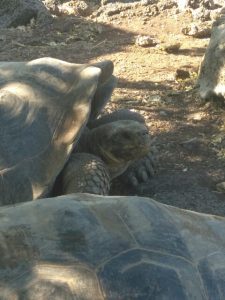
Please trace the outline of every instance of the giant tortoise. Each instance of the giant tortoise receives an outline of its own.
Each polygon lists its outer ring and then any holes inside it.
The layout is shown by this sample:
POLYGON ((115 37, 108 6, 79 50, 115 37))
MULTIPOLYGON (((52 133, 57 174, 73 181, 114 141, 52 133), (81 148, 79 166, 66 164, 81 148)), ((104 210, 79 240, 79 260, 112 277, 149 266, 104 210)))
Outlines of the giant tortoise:
MULTIPOLYGON (((113 65, 111 61, 104 61, 91 65, 75 64, 51 58, 42 58, 28 62, 0 62, 0 173, 0 205, 32 200, 46 196, 64 194, 74 192, 87 192, 101 194, 108 194, 110 180, 124 172, 130 166, 132 162, 136 163, 138 158, 142 159, 139 166, 135 167, 137 177, 147 180, 153 173, 150 151, 150 137, 141 117, 136 114, 122 111, 105 116, 101 120, 97 118, 110 97, 116 81, 113 75, 113 65)), ((136 179, 134 171, 131 179, 136 179)))
POLYGON ((52 198, 42 199, 9 206, 1 206, 0 211, 1 218, 0 230, 0 300, 9 300, 131 300, 225 300, 225 218, 213 216, 183 210, 158 203, 152 199, 137 197, 114 197, 85 194, 73 194, 52 198))

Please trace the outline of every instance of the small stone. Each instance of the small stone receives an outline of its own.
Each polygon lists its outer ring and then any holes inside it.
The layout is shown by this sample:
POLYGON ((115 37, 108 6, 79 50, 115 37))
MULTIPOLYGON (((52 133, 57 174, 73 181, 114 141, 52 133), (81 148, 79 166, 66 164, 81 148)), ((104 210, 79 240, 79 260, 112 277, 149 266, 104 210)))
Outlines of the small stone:
POLYGON ((141 6, 146 6, 152 4, 154 4, 155 1, 153 0, 141 0, 141 6))
POLYGON ((199 7, 198 9, 192 10, 192 16, 194 20, 197 20, 206 21, 210 20, 210 11, 206 9, 203 7, 199 7))
POLYGON ((205 115, 201 112, 197 112, 195 113, 189 114, 188 118, 186 119, 196 121, 201 121, 204 116, 205 115))
POLYGON ((77 10, 79 14, 79 15, 84 17, 89 16, 92 12, 89 5, 84 1, 78 1, 77 6, 77 10))
POLYGON ((204 26, 198 25, 194 23, 190 24, 192 25, 182 28, 181 32, 185 35, 190 36, 197 38, 207 38, 211 36, 211 27, 204 26))
POLYGON ((149 47, 156 46, 158 43, 154 37, 148 36, 143 36, 139 35, 136 37, 135 44, 142 47, 149 47))

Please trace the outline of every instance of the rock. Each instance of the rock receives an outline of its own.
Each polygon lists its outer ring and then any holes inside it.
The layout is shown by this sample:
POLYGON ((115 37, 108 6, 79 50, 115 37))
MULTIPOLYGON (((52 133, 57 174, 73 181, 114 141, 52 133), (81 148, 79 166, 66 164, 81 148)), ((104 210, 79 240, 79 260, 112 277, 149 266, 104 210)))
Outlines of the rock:
POLYGON ((224 0, 213 0, 214 5, 217 7, 223 7, 225 5, 224 0))
POLYGON ((187 7, 188 9, 189 4, 189 0, 178 0, 178 2, 177 0, 178 8, 180 11, 184 11, 187 7))
POLYGON ((172 7, 172 1, 174 6, 174 0, 169 2, 171 3, 164 4, 163 0, 160 1, 156 0, 138 0, 140 1, 128 0, 115 1, 111 0, 101 0, 101 6, 96 10, 92 13, 91 18, 98 18, 98 21, 102 22, 112 20, 115 18, 118 19, 116 15, 120 15, 120 18, 124 18, 126 17, 131 18, 135 16, 139 16, 142 18, 155 16, 159 14, 163 4, 163 7, 172 7), (158 8, 158 1, 162 5, 158 8))
POLYGON ((196 113, 192 113, 188 115, 187 120, 190 121, 197 122, 202 120, 204 116, 205 116, 203 112, 194 112, 196 113))
POLYGON ((224 17, 214 23, 212 30, 212 35, 203 60, 200 69, 198 80, 199 90, 201 98, 208 100, 218 100, 224 102, 225 94, 225 54, 224 56, 225 50, 225 17, 224 17))
POLYGON ((152 17, 156 16, 160 14, 159 7, 156 5, 152 5, 150 8, 149 13, 148 11, 148 16, 152 17))
POLYGON ((76 9, 77 9, 79 15, 84 17, 89 16, 92 12, 90 5, 89 5, 84 1, 77 1, 76 9))
POLYGON ((177 2, 173 0, 161 0, 160 2, 159 0, 158 7, 160 11, 161 11, 170 9, 174 7, 177 7, 177 2))
POLYGON ((196 9, 200 8, 213 9, 218 8, 218 4, 216 2, 220 1, 221 0, 215 1, 217 0, 177 0, 177 4, 180 11, 183 11, 187 9, 196 9))
POLYGON ((206 21, 210 20, 210 10, 203 8, 205 7, 201 7, 195 10, 192 10, 192 16, 194 20, 197 20, 206 21))
POLYGON ((158 42, 155 38, 150 36, 145 36, 139 35, 136 37, 135 44, 142 47, 148 47, 155 46, 159 43, 158 42))
POLYGON ((1 0, 0 3, 0 28, 16 27, 18 26, 25 25, 29 24, 32 19, 36 19, 38 22, 42 23, 46 23, 52 20, 51 15, 46 8, 43 3, 39 0, 16 0, 18 1, 10 0, 1 0))
POLYGON ((141 5, 144 6, 150 5, 154 4, 158 2, 157 0, 141 0, 141 5))
POLYGON ((212 21, 216 21, 220 19, 225 13, 225 6, 224 8, 220 8, 213 10, 210 11, 210 18, 212 21))
POLYGON ((51 13, 57 16, 61 16, 76 15, 85 17, 89 16, 92 12, 92 8, 90 4, 89 4, 85 1, 76 1, 70 0, 72 1, 67 1, 64 3, 63 3, 57 1, 50 1, 44 2, 47 7, 50 11, 51 13))
POLYGON ((197 38, 207 38, 211 36, 211 29, 208 25, 207 27, 208 24, 205 26, 201 24, 192 23, 192 24, 183 28, 182 28, 181 32, 185 35, 191 36, 197 38))

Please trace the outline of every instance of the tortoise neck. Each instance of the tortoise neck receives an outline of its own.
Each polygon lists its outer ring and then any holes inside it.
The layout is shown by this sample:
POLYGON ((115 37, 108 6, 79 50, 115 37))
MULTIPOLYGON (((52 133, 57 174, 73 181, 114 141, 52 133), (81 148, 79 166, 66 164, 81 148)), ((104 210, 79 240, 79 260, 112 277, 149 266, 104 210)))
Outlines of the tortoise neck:
POLYGON ((102 128, 98 127, 100 128, 97 128, 93 129, 88 132, 87 144, 88 152, 95 155, 100 157, 103 161, 104 159, 104 155, 102 149, 102 142, 104 138, 102 130, 102 128))

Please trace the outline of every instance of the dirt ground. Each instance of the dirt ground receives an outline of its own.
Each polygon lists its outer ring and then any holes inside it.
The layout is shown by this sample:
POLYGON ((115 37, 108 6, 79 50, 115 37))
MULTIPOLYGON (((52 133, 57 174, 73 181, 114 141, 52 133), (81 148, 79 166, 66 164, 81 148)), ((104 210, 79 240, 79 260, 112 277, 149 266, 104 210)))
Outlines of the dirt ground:
POLYGON ((225 216, 225 194, 216 190, 216 184, 225 180, 224 171, 225 163, 223 110, 200 100, 196 86, 197 73, 209 39, 197 39, 183 35, 180 29, 191 22, 190 14, 175 14, 169 10, 164 10, 159 15, 146 18, 141 17, 137 12, 130 17, 126 16, 115 15, 104 23, 100 23, 93 19, 67 16, 55 20, 54 24, 40 28, 34 26, 0 30, 0 61, 17 61, 34 59, 39 57, 50 56, 72 62, 79 63, 94 62, 106 59, 113 60, 115 67, 115 74, 118 78, 118 86, 107 109, 128 108, 139 112, 143 115, 156 142, 159 153, 159 166, 156 176, 147 183, 140 185, 137 189, 132 191, 125 187, 116 189, 115 194, 132 194, 151 197, 161 202, 191 210, 225 216), (140 35, 151 35, 161 42, 159 47, 140 47, 135 44, 135 36, 140 35), (181 46, 177 53, 168 53, 162 49, 164 44, 180 42, 181 46), (177 68, 189 71, 191 77, 184 80, 175 78, 177 68))

